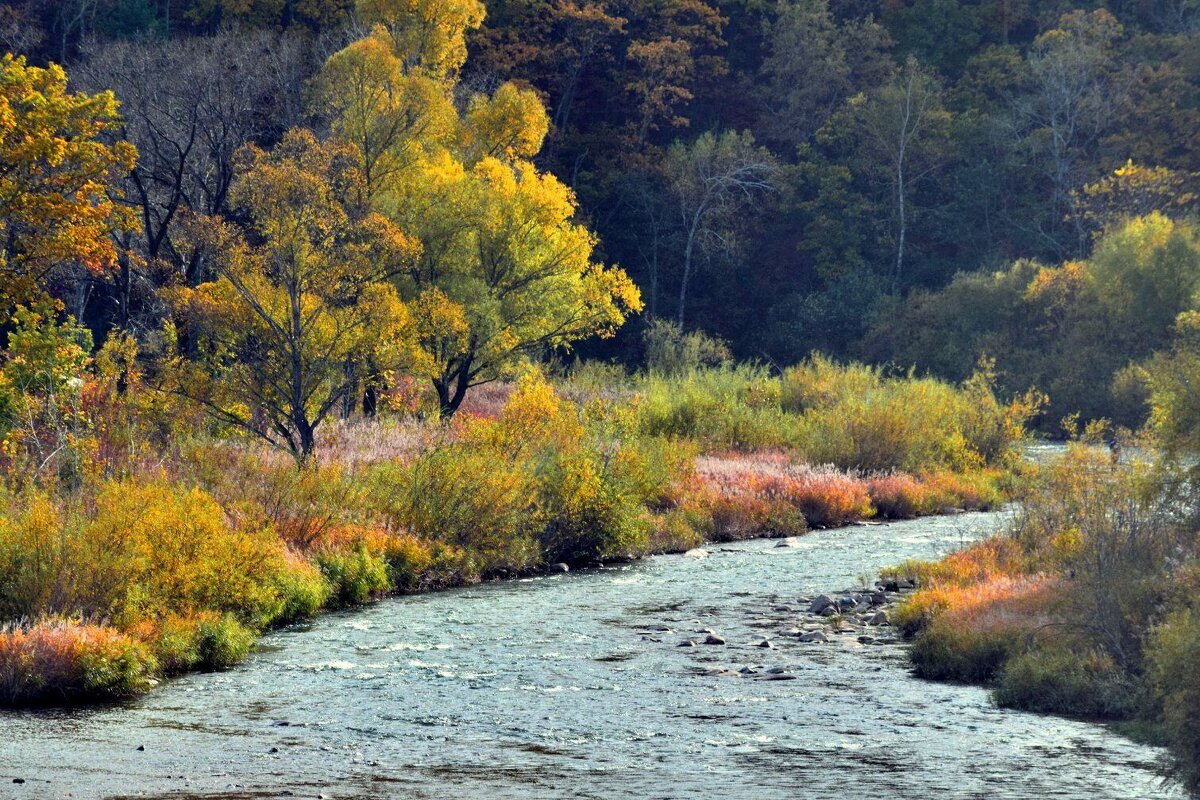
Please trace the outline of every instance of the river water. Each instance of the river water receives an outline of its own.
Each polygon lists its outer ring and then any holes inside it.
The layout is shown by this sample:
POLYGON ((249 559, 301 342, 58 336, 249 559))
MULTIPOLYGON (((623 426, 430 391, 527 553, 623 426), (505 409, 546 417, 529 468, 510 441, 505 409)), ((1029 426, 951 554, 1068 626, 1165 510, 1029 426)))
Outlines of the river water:
POLYGON ((1175 796, 1161 779, 1162 751, 1132 743, 1101 726, 997 709, 982 689, 921 682, 910 676, 902 646, 844 643, 804 644, 782 634, 798 617, 785 608, 799 596, 852 587, 881 567, 908 557, 932 558, 998 527, 999 514, 963 515, 816 532, 785 548, 765 540, 712 548, 709 558, 666 556, 571 575, 544 577, 391 600, 270 634, 247 662, 230 671, 179 678, 126 705, 73 712, 10 712, 0 715, 0 798, 151 796, 387 798, 754 798, 1076 798, 1092 800, 1175 796), (716 666, 782 671, 790 680, 704 675, 716 666), (726 638, 726 646, 677 647, 682 638, 704 638, 706 628, 726 638), (765 636, 774 639, 774 650, 753 646, 765 636))

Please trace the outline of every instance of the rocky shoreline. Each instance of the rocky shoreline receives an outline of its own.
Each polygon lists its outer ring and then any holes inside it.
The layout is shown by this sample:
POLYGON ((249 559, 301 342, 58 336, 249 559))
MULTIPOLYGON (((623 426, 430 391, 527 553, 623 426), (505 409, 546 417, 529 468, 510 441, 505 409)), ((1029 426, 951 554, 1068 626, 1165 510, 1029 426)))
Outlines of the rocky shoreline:
MULTIPOLYGON (((883 646, 900 644, 905 640, 892 625, 893 611, 916 588, 911 580, 886 578, 877 581, 871 586, 809 596, 785 597, 774 595, 768 597, 769 609, 749 624, 760 632, 751 637, 730 638, 713 627, 704 627, 700 619, 691 620, 692 627, 685 631, 662 624, 645 625, 639 629, 645 641, 669 644, 673 635, 682 633, 684 638, 674 640, 677 648, 696 648, 705 662, 722 650, 767 652, 778 650, 782 645, 829 646, 883 646)), ((748 663, 736 668, 721 665, 695 668, 695 674, 711 677, 732 677, 762 680, 791 680, 797 677, 787 667, 760 663, 748 663)), ((707 558, 710 550, 698 548, 683 554, 691 558, 707 558)))

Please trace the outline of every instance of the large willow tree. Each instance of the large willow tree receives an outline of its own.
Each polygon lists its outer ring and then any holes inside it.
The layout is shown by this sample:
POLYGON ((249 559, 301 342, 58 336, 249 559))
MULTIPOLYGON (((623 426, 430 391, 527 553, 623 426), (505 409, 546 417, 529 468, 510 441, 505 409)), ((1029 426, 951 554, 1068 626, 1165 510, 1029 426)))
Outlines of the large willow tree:
POLYGON ((444 416, 455 413, 470 387, 506 376, 524 358, 594 335, 611 335, 641 304, 639 292, 623 271, 594 261, 595 236, 575 220, 575 195, 552 175, 537 171, 531 160, 541 148, 549 126, 545 109, 535 93, 508 83, 460 102, 459 71, 466 58, 465 34, 482 23, 484 8, 477 0, 361 0, 358 15, 373 28, 370 34, 329 58, 318 83, 319 109, 330 114, 335 137, 353 153, 361 178, 363 211, 380 214, 420 242, 420 255, 393 280, 413 312, 427 377, 436 389, 444 416))

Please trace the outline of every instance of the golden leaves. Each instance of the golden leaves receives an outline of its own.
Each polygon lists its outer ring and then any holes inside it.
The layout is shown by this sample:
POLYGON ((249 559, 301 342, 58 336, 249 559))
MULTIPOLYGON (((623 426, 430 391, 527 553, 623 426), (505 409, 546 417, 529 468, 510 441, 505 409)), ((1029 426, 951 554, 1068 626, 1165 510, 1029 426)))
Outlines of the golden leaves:
POLYGON ((111 91, 92 95, 68 93, 66 73, 56 64, 44 69, 27 66, 25 59, 6 55, 0 61, 0 162, 6 166, 0 174, 0 235, 5 243, 0 256, 0 319, 6 318, 14 306, 37 295, 41 279, 53 268, 76 262, 94 273, 114 266, 117 254, 109 233, 130 223, 129 213, 111 200, 112 184, 119 174, 132 168, 137 152, 129 143, 104 144, 98 137, 118 122, 117 102, 111 91))

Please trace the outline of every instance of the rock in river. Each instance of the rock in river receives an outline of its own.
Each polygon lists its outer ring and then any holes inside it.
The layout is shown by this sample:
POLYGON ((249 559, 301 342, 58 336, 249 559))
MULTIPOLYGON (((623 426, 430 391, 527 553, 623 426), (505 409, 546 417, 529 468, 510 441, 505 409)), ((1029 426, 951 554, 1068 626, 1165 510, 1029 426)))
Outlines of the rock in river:
POLYGON ((832 607, 836 607, 836 601, 828 595, 822 594, 813 599, 808 609, 809 613, 816 614, 821 614, 827 608, 832 607))
POLYGON ((704 640, 704 644, 709 645, 725 645, 726 643, 725 639, 715 634, 708 634, 704 640))
POLYGON ((886 611, 880 610, 871 616, 866 622, 867 625, 876 626, 886 626, 890 624, 890 620, 886 611))
POLYGON ((560 574, 569 572, 569 566, 565 563, 557 563, 550 566, 548 572, 553 573, 560 574))
POLYGON ((811 631, 800 636, 798 641, 806 643, 821 643, 829 641, 828 637, 823 631, 811 631))

